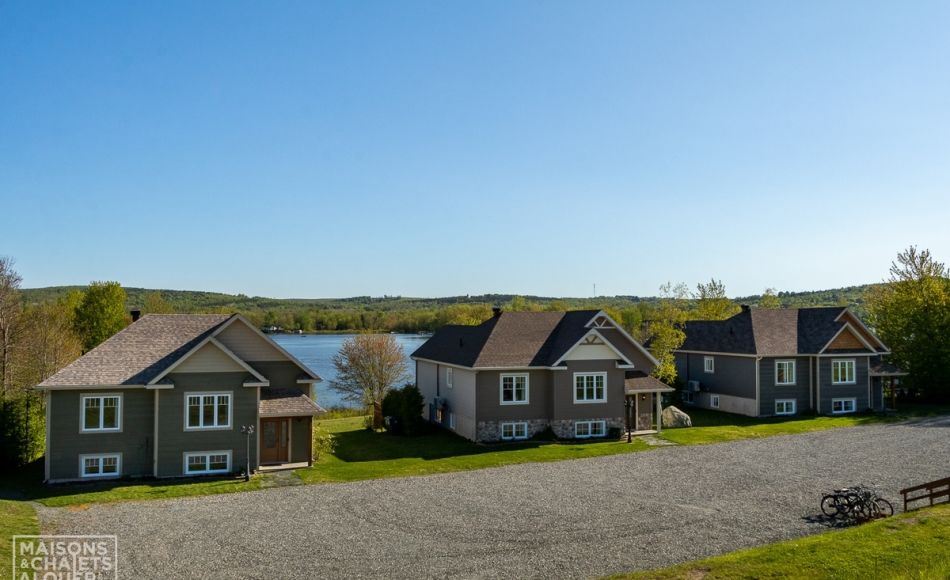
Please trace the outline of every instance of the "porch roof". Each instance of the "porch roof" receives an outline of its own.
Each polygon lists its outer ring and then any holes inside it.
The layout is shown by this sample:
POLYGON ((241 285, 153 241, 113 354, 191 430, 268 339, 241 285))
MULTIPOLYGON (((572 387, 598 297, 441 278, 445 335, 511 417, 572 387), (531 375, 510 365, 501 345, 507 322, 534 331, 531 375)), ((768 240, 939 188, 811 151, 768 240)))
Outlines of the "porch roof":
POLYGON ((656 378, 641 371, 628 371, 625 375, 624 385, 626 394, 633 394, 645 392, 673 392, 675 389, 665 384, 656 378))
POLYGON ((259 405, 260 417, 278 417, 311 416, 321 414, 326 411, 318 405, 299 389, 289 388, 272 388, 266 387, 261 389, 261 399, 259 405))
POLYGON ((908 373, 902 370, 896 365, 886 362, 877 362, 871 364, 869 376, 906 376, 908 373))

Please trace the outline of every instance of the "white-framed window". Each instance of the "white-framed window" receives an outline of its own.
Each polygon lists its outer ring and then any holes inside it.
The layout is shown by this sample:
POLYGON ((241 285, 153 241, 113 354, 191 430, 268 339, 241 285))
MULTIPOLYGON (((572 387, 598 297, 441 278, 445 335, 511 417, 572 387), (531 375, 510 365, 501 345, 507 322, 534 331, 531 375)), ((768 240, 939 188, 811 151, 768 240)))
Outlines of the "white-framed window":
POLYGON ((187 452, 183 454, 184 460, 184 473, 189 475, 200 474, 214 474, 229 473, 231 469, 232 450, 219 450, 217 451, 187 452))
POLYGON ((694 403, 694 395, 693 391, 689 390, 684 390, 682 393, 682 399, 684 403, 690 403, 690 404, 694 403))
POLYGON ((453 387, 453 379, 454 379, 453 375, 454 373, 453 368, 447 366, 446 371, 446 385, 449 389, 453 387))
POLYGON ((529 403, 529 376, 526 372, 516 374, 502 374, 500 377, 500 404, 505 405, 517 405, 529 403))
POLYGON ((837 398, 832 400, 832 414, 839 414, 854 413, 856 409, 856 398, 837 398))
POLYGON ((449 428, 454 430, 456 427, 455 416, 454 412, 449 412, 449 428))
POLYGON ((80 478, 92 478, 119 477, 121 474, 121 453, 109 453, 107 454, 84 454, 79 456, 80 478))
POLYGON ((509 422, 500 424, 501 436, 501 440, 511 440, 528 439, 528 427, 526 422, 509 422))
POLYGON ((80 420, 81 432, 116 432, 121 431, 122 421, 122 395, 112 394, 81 395, 80 404, 80 420))
POLYGON ((704 356, 703 360, 704 368, 704 373, 715 373, 715 364, 713 356, 704 356))
POLYGON ((185 430, 222 429, 230 429, 232 414, 231 393, 221 392, 191 392, 185 394, 185 430))
POLYGON ((855 367, 855 359, 834 359, 831 361, 832 367, 832 384, 856 384, 855 367))
POLYGON ((575 429, 575 438, 581 439, 585 438, 602 437, 606 436, 606 422, 602 420, 598 421, 575 421, 574 425, 575 429))
POLYGON ((712 408, 719 408, 720 406, 720 397, 717 395, 712 395, 710 398, 710 403, 712 408))
POLYGON ((796 412, 797 401, 794 399, 779 399, 775 401, 775 415, 794 415, 796 412))
POLYGON ((606 386, 607 372, 597 372, 595 373, 576 373, 573 375, 575 384, 574 393, 574 403, 601 403, 607 401, 606 386))
POLYGON ((775 362, 775 383, 777 386, 786 385, 796 385, 796 360, 780 360, 775 362))

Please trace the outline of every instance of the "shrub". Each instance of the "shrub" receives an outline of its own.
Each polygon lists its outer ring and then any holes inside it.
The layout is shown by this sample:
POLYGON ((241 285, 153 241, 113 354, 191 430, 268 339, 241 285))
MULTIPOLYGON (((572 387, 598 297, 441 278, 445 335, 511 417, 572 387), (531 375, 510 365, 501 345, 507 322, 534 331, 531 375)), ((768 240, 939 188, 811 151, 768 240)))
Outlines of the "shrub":
POLYGON ((384 399, 382 405, 382 412, 385 418, 389 432, 395 435, 403 434, 408 435, 416 435, 423 431, 422 409, 424 405, 424 398, 416 385, 409 383, 400 388, 390 390, 384 399))
POLYGON ((318 461, 322 454, 332 454, 336 446, 336 441, 335 437, 319 425, 315 423, 313 426, 312 438, 313 452, 313 457, 314 461, 318 461))

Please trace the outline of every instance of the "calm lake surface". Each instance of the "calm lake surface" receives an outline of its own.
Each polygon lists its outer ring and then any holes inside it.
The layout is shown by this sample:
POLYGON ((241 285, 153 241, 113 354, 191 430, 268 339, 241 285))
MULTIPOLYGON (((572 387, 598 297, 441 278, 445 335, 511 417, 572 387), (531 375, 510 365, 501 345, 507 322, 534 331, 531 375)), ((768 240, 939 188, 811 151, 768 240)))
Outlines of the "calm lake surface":
MULTIPOLYGON (((335 369, 332 363, 332 358, 339 350, 344 340, 356 336, 352 334, 324 334, 308 335, 274 334, 269 336, 282 347, 292 354, 322 378, 323 382, 316 385, 318 403, 325 408, 336 406, 353 406, 342 400, 338 394, 330 389, 328 384, 336 375, 335 369)), ((406 380, 415 381, 415 366, 408 356, 430 337, 425 335, 405 334, 394 334, 393 336, 403 349, 405 353, 409 376, 406 380)))

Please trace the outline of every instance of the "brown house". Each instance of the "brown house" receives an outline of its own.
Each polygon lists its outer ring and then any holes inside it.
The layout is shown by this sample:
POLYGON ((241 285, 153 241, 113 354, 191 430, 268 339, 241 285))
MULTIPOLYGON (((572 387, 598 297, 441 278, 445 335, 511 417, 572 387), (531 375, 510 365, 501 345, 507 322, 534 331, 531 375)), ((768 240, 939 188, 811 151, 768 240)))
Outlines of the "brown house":
POLYGON ((416 365, 417 384, 425 398, 427 418, 473 441, 524 440, 550 427, 557 437, 575 439, 606 437, 610 429, 622 429, 629 423, 634 430, 659 430, 660 395, 673 390, 649 375, 658 361, 603 311, 541 312, 502 312, 497 308, 492 319, 476 326, 452 325, 443 327, 411 355, 416 365))

